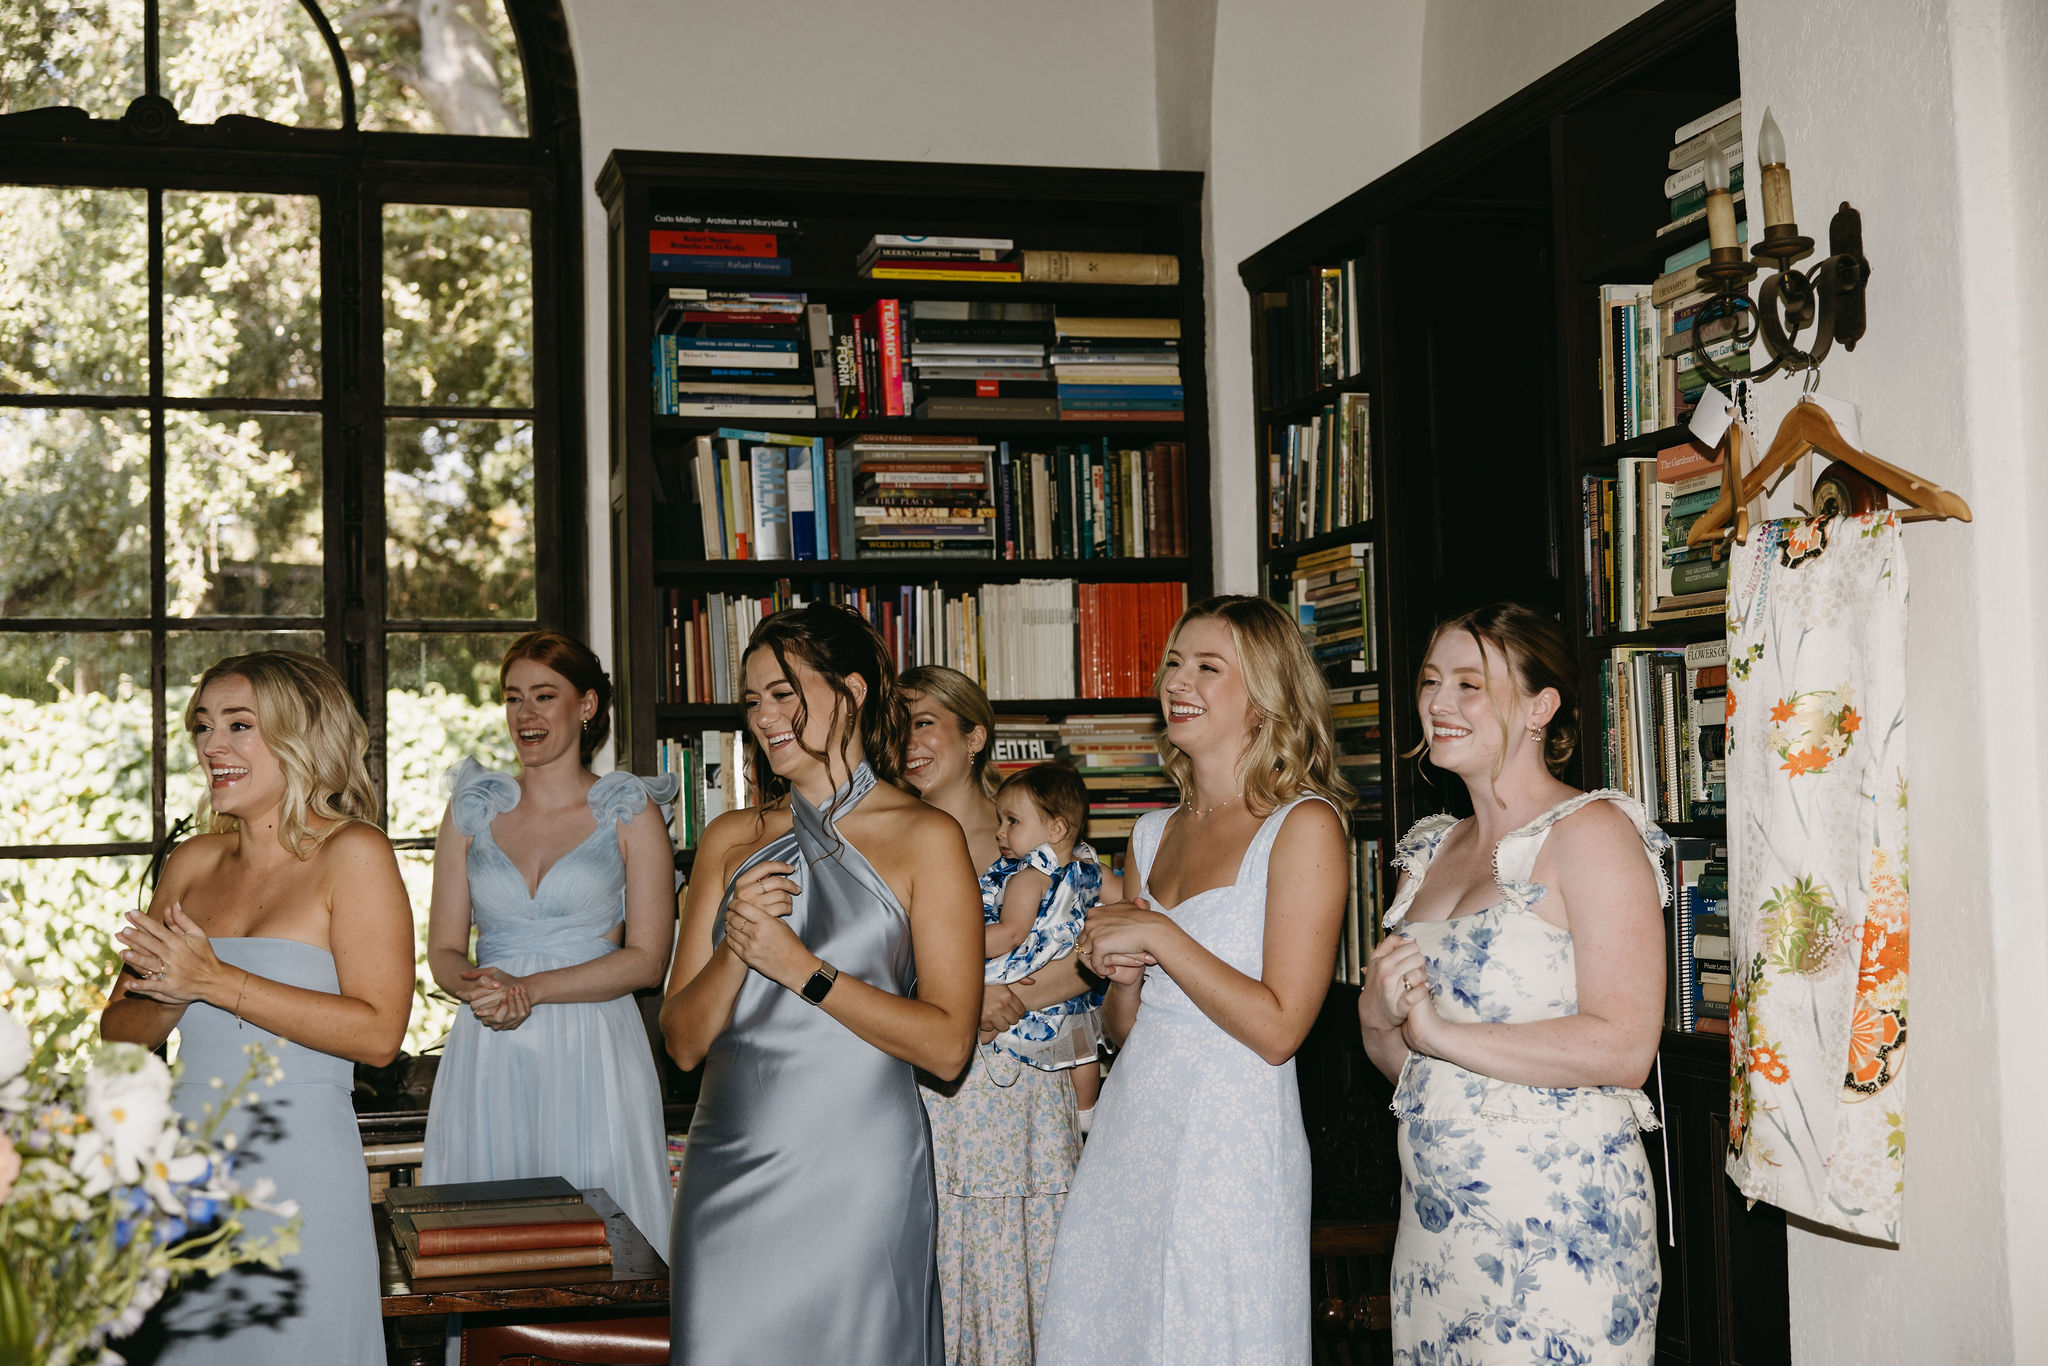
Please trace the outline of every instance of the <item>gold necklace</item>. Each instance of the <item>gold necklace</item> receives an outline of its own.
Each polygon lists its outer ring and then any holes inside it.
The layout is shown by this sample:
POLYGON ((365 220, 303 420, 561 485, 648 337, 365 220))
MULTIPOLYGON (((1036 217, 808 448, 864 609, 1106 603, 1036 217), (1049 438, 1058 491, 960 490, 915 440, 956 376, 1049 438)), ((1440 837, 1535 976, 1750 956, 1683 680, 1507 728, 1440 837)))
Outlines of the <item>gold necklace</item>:
POLYGON ((1196 808, 1190 803, 1183 801, 1183 807, 1198 817, 1204 817, 1239 799, 1242 795, 1241 791, 1207 808, 1196 808))

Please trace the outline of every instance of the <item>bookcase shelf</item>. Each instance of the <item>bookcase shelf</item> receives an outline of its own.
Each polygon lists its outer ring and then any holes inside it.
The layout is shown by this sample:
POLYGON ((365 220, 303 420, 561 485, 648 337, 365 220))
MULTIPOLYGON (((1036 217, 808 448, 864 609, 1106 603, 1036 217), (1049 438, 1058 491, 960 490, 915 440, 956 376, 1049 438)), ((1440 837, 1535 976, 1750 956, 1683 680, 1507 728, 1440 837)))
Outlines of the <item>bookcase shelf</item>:
POLYGON ((1189 423, 1135 421, 1090 422, 1065 420, 933 419, 908 417, 834 418, 754 417, 750 418, 649 415, 654 431, 662 436, 694 436, 723 427, 773 431, 795 435, 853 436, 865 433, 922 433, 938 435, 972 434, 991 439, 1037 438, 1070 442, 1089 440, 1105 435, 1140 440, 1182 440, 1189 423))
MULTIPOLYGON (((1665 0, 1578 57, 1247 258, 1237 270, 1251 303, 1255 375, 1267 374, 1262 328, 1290 278, 1342 261, 1362 263, 1363 366, 1356 378, 1254 411, 1262 491, 1273 426, 1308 417, 1348 392, 1370 392, 1384 774, 1384 853, 1415 818, 1442 810, 1465 814, 1457 784, 1426 784, 1394 756, 1414 746, 1418 724, 1397 683, 1413 676, 1435 622, 1486 602, 1514 598, 1558 617, 1576 647, 1585 738, 1572 779, 1584 789, 1603 786, 1600 667, 1617 645, 1678 646, 1716 637, 1719 615, 1668 622, 1620 635, 1589 636, 1579 481, 1687 439, 1677 426, 1617 443, 1602 440, 1600 284, 1654 281, 1666 259, 1704 236, 1704 226, 1656 236, 1670 215, 1664 188, 1674 129, 1740 95, 1734 0, 1665 0), (1504 293, 1514 322, 1507 330, 1472 327, 1472 318, 1500 316, 1504 293)), ((1749 1207, 1722 1173, 1728 1110, 1726 1037, 1665 1032, 1650 1088, 1669 1129, 1670 1180, 1654 1157, 1665 1288, 1657 1325, 1660 1362, 1790 1363, 1784 1216, 1769 1206, 1749 1207)), ((1370 1185, 1371 1173, 1392 1172, 1392 1126, 1366 1102, 1379 1084, 1349 1018, 1326 1010, 1299 1057, 1321 1215, 1390 1213, 1399 1188, 1370 1185)), ((1264 574, 1279 575, 1316 540, 1261 554, 1264 574)), ((1725 839, 1724 822, 1693 821, 1666 826, 1675 837, 1725 839)))
POLYGON ((1266 557, 1269 565, 1293 561, 1303 556, 1339 546, 1374 542, 1378 534, 1378 525, 1374 518, 1366 521, 1301 540, 1268 547, 1266 557))
MULTIPOLYGON (((683 737, 692 725, 730 730, 741 720, 739 707, 658 703, 660 672, 671 668, 665 635, 670 593, 698 600, 713 592, 766 598, 782 579, 807 596, 812 585, 853 588, 939 585, 951 592, 1038 579, 1068 579, 1080 584, 1182 583, 1190 600, 1208 593, 1212 552, 1201 176, 1197 173, 618 151, 609 156, 596 185, 608 219, 610 492, 618 764, 653 772, 661 741, 683 737), (654 413, 651 338, 672 287, 801 294, 839 314, 887 300, 1050 303, 1058 316, 1155 317, 1176 319, 1184 417, 1174 421, 679 416, 654 413), (865 434, 969 437, 1042 451, 1108 438, 1114 448, 1176 442, 1184 451, 1185 554, 1159 558, 972 559, 901 556, 867 559, 685 560, 698 542, 668 499, 696 494, 678 473, 696 439, 721 427, 841 440, 865 434), (1020 249, 1171 254, 1181 263, 1177 286, 862 279, 855 260, 875 233, 904 233, 1011 238, 1020 249), (656 213, 761 223, 792 219, 799 225, 776 243, 791 263, 789 275, 654 271, 649 238, 656 213)), ((1052 717, 1153 710, 1152 699, 1067 698, 996 703, 999 714, 1052 717)))

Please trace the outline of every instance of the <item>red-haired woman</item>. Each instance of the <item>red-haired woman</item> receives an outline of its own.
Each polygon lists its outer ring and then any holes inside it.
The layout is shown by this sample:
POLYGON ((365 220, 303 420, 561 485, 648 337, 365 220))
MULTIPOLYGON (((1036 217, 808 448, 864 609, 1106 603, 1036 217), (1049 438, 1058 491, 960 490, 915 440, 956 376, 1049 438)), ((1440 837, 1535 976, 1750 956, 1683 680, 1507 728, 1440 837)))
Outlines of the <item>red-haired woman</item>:
POLYGON ((513 642, 500 669, 506 721, 521 767, 517 777, 464 760, 452 774, 450 803, 438 836, 429 929, 429 962, 437 983, 464 1001, 436 1076, 426 1132, 423 1180, 432 1183, 561 1175, 579 1188, 602 1187, 652 1244, 664 1245, 671 1202, 658 1082, 633 990, 661 983, 671 944, 675 912, 672 849, 658 804, 675 798, 674 776, 649 781, 621 771, 595 777, 586 765, 609 734, 610 682, 586 646, 558 632, 533 632, 513 642), (474 964, 468 952, 472 924, 478 931, 474 964))

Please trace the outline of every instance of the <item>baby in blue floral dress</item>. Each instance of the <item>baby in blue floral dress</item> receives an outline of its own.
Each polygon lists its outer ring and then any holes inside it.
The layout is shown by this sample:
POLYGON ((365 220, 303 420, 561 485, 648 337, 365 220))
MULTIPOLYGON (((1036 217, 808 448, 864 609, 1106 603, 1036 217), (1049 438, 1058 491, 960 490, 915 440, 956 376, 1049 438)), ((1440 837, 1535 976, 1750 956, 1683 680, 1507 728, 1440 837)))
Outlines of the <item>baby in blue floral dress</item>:
MULTIPOLYGON (((996 793, 999 860, 980 877, 985 917, 985 983, 1014 983, 1073 951, 1090 910, 1106 895, 1119 898, 1121 883, 1114 873, 1105 873, 1090 846, 1080 840, 1088 805, 1085 785, 1072 770, 1047 763, 1011 775, 996 793)), ((1096 1061, 1102 993, 1088 992, 1060 1004, 1029 1012, 989 1043, 991 1058, 1007 1057, 1014 1080, 1016 1063, 1050 1071, 1070 1070, 1084 1134, 1101 1083, 1096 1061)))

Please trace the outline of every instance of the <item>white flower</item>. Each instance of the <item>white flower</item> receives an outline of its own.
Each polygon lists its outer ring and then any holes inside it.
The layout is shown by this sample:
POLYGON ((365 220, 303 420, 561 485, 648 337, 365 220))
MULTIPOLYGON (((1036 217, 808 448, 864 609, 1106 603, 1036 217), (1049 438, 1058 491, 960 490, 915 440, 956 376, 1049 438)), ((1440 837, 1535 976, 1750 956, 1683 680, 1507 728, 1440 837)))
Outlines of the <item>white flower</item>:
POLYGON ((159 1267, 148 1270, 137 1283, 132 1301, 122 1312, 109 1322, 104 1330, 107 1336, 116 1339, 128 1336, 139 1328, 150 1310, 161 1298, 169 1285, 170 1273, 168 1269, 159 1267))
MULTIPOLYGON (((115 1043, 100 1048, 85 1079, 83 1109, 94 1130, 81 1141, 73 1165, 77 1171, 97 1137, 121 1184, 133 1184, 140 1178, 144 1161, 153 1155, 167 1127, 175 1134, 177 1125, 170 1106, 171 1074, 162 1060, 135 1045, 115 1043)), ((93 1162, 103 1155, 94 1152, 93 1162)))
POLYGON ((276 1199, 276 1184, 271 1178, 262 1177, 242 1191, 243 1200, 251 1207, 288 1220, 299 1215, 299 1208, 295 1200, 276 1199))
POLYGON ((208 1160, 197 1153, 178 1156, 175 1151, 180 1137, 178 1129, 174 1126, 165 1129, 152 1152, 143 1165, 142 1186, 165 1213, 181 1218, 185 1216, 185 1207, 172 1189, 173 1185, 187 1185, 200 1179, 207 1172, 208 1160))
POLYGON ((0 1083, 12 1083, 23 1076, 33 1051, 26 1027, 10 1013, 0 1010, 0 1083))

